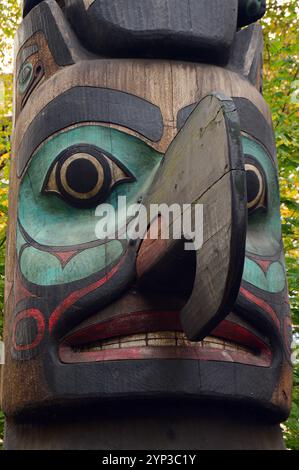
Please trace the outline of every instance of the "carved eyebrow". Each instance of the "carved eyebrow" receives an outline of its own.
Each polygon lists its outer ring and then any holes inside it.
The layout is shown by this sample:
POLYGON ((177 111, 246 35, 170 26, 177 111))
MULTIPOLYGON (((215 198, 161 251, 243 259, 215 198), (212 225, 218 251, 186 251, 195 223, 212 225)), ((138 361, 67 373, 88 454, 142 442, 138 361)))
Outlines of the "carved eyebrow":
POLYGON ((273 160, 276 155, 276 149, 275 136, 273 130, 259 110, 251 101, 246 98, 237 97, 233 97, 234 102, 236 106, 239 116, 240 120, 241 130, 254 137, 265 146, 270 154, 273 160))
POLYGON ((21 142, 17 152, 18 176, 21 176, 32 154, 42 142, 55 133, 72 125, 87 122, 104 122, 122 126, 137 132, 153 142, 157 142, 162 138, 164 128, 162 115, 160 109, 153 104, 137 96, 116 90, 102 88, 88 87, 75 87, 70 89, 49 103, 46 107, 42 109, 29 126, 21 142))
MULTIPOLYGON (((264 117, 256 106, 249 100, 246 98, 232 97, 239 115, 241 130, 256 138, 259 141, 266 147, 272 158, 274 158, 276 154, 276 147, 274 133, 264 117)), ((177 115, 177 129, 179 130, 182 128, 189 116, 194 110, 198 103, 193 103, 181 109, 177 115)))

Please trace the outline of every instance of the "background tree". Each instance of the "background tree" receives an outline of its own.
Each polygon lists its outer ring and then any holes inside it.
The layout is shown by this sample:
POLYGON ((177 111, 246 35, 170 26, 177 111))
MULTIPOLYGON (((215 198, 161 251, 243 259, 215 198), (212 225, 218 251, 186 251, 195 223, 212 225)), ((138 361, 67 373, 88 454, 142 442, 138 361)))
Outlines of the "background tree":
MULTIPOLYGON (((299 113, 299 45, 298 22, 299 12, 297 0, 268 0, 268 10, 267 15, 262 21, 264 31, 265 47, 264 94, 272 110, 276 135, 280 172, 283 232, 286 256, 292 313, 294 326, 294 341, 295 378, 292 413, 288 421, 283 426, 287 448, 299 450, 299 365, 295 357, 295 353, 299 343, 299 289, 298 285, 299 275, 299 129, 298 121, 299 113)), ((18 0, 1 0, 0 19, 0 341, 2 337, 4 292, 4 273, 5 233, 7 222, 9 161, 12 106, 12 51, 13 37, 20 19, 20 9, 18 0)), ((3 433, 3 416, 0 410, 0 446, 3 433)))

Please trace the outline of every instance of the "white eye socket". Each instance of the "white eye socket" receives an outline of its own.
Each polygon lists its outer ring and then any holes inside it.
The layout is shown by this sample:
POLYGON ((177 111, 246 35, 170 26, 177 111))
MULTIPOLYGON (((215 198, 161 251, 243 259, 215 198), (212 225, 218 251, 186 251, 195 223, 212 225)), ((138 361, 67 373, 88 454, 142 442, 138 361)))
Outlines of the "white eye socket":
POLYGON ((135 181, 133 175, 119 163, 116 163, 114 158, 105 154, 99 148, 88 145, 79 145, 69 148, 60 154, 52 166, 48 175, 43 189, 44 193, 54 193, 62 197, 71 204, 82 207, 90 207, 99 204, 105 200, 116 185, 125 182, 135 181))
POLYGON ((245 156, 246 184, 247 182, 247 206, 250 213, 258 208, 266 209, 266 181, 264 173, 257 163, 253 161, 251 157, 249 158, 245 156))

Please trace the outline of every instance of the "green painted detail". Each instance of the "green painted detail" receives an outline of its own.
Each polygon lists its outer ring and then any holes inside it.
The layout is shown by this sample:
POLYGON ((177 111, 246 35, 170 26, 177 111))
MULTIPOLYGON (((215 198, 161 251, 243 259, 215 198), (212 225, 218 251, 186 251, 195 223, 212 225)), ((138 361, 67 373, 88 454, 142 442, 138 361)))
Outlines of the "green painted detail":
POLYGON ((267 184, 267 212, 261 212, 258 211, 251 214, 248 219, 248 224, 246 244, 246 251, 264 257, 278 255, 281 249, 281 231, 280 208, 279 186, 278 181, 277 171, 270 157, 264 147, 259 143, 251 138, 244 136, 242 140, 244 154, 248 154, 254 157, 260 164, 263 168, 266 176, 267 184))
POLYGON ((31 63, 27 62, 22 67, 19 76, 18 84, 20 93, 23 94, 25 93, 32 79, 33 73, 33 67, 31 63))
MULTIPOLYGON (((105 202, 117 208, 117 196, 127 196, 127 204, 136 203, 142 195, 146 193, 152 182, 163 156, 154 150, 142 141, 123 132, 98 125, 82 125, 81 127, 65 130, 44 143, 31 159, 20 186, 18 214, 21 225, 31 239, 38 244, 47 247, 71 247, 75 249, 79 245, 97 241, 95 230, 99 219, 95 214, 96 208, 85 209, 75 208, 62 199, 53 194, 43 193, 42 189, 47 180, 49 172, 59 154, 71 146, 78 144, 89 144, 94 145, 113 156, 116 162, 120 162, 135 176, 135 181, 121 184, 115 188, 105 202)), ((105 245, 87 249, 81 252, 74 257, 63 267, 57 257, 50 253, 32 246, 26 247, 27 242, 18 228, 17 241, 17 249, 20 256, 20 268, 23 275, 29 282, 43 286, 59 285, 81 280, 104 269, 110 265, 116 264, 123 252, 122 243, 117 240, 108 241, 105 245)), ((123 209, 115 215, 126 224, 126 213, 123 209)))
MULTIPOLYGON (((248 216, 248 222, 246 244, 246 252, 254 255, 258 255, 265 259, 272 256, 279 256, 281 252, 281 229, 279 188, 277 170, 273 162, 264 147, 258 142, 247 136, 243 136, 243 149, 244 153, 252 156, 259 162, 265 173, 267 185, 267 210, 254 212, 248 216)), ((264 273, 260 266, 252 260, 246 257, 243 275, 243 280, 251 284, 260 289, 270 293, 277 293, 284 290, 286 283, 286 276, 283 264, 277 261, 272 263, 269 267, 268 271, 264 273)))
MULTIPOLYGON (((121 184, 114 189, 105 203, 111 204, 116 208, 118 196, 126 196, 128 205, 137 202, 139 198, 147 192, 160 165, 163 156, 139 139, 114 129, 97 125, 82 125, 81 127, 68 129, 56 135, 44 144, 32 158, 26 171, 20 187, 19 204, 19 220, 30 237, 41 245, 50 246, 72 246, 90 242, 96 240, 95 229, 98 219, 95 215, 95 208, 83 209, 73 207, 62 199, 53 194, 42 194, 42 188, 50 168, 56 158, 62 151, 75 144, 89 144, 94 145, 113 155, 115 159, 123 164, 136 178, 135 182, 121 184)), ((125 214, 120 214, 120 218, 125 219, 125 214)))
POLYGON ((250 259, 246 258, 245 263, 243 275, 243 280, 266 292, 275 293, 281 292, 285 288, 286 278, 285 272, 283 267, 280 262, 275 262, 271 264, 266 274, 257 263, 250 259))
POLYGON ((20 264, 21 271, 24 276, 29 282, 43 286, 49 286, 65 284, 83 279, 101 270, 115 262, 121 257, 123 250, 121 243, 115 239, 103 245, 85 250, 79 253, 68 262, 63 269, 59 259, 51 253, 42 251, 32 247, 25 248, 21 255, 20 264))

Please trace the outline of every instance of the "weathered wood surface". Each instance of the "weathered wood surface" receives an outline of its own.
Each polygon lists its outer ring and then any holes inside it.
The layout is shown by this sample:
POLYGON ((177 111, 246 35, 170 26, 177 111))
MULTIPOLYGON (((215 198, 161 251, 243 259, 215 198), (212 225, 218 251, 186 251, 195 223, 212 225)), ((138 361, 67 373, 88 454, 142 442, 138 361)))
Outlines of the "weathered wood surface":
POLYGON ((118 57, 151 57, 183 59, 191 58, 201 61, 223 63, 227 62, 237 26, 238 6, 238 0, 191 0, 187 2, 179 0, 149 0, 141 3, 137 0, 106 0, 81 1, 65 0, 65 12, 74 29, 87 49, 102 55, 118 57), (113 41, 110 40, 113 33, 113 41))
MULTIPOLYGON (((86 429, 86 442, 98 442, 99 433, 90 416, 84 420, 87 405, 99 407, 101 414, 110 402, 126 409, 128 401, 146 400, 143 409, 159 397, 161 407, 173 400, 182 404, 192 399, 192 412, 203 400, 216 401, 227 411, 228 403, 252 405, 269 412, 274 420, 286 419, 290 404, 291 367, 289 361, 291 331, 279 228, 279 203, 272 209, 277 193, 274 140, 269 109, 261 94, 262 47, 260 26, 256 25, 237 31, 237 14, 232 15, 219 33, 219 42, 210 48, 207 59, 204 49, 193 51, 196 41, 215 38, 215 31, 209 31, 209 23, 215 28, 224 24, 219 15, 204 24, 201 18, 195 23, 195 36, 173 37, 173 43, 183 47, 170 47, 170 35, 164 46, 155 41, 143 54, 141 50, 156 33, 147 29, 137 54, 133 53, 139 33, 129 34, 132 49, 124 59, 89 52, 100 49, 100 44, 78 36, 84 20, 94 22, 99 1, 79 0, 26 0, 23 23, 17 37, 15 109, 6 284, 6 315, 5 328, 6 362, 4 370, 3 408, 8 418, 7 448, 33 445, 42 449, 46 435, 55 446, 69 446, 86 429), (44 165, 50 164, 71 146, 83 144, 104 146, 111 158, 119 137, 123 141, 117 158, 133 164, 142 182, 149 166, 158 161, 138 196, 145 196, 161 160, 165 155, 165 173, 156 194, 170 201, 202 202, 213 208, 206 213, 206 229, 203 249, 187 256, 181 244, 142 243, 137 264, 138 281, 135 268, 138 243, 128 243, 127 257, 110 271, 108 266, 86 278, 86 269, 94 265, 92 257, 78 264, 67 278, 68 267, 83 248, 94 248, 94 237, 83 246, 81 238, 70 244, 72 233, 85 236, 88 230, 85 216, 79 209, 75 215, 71 204, 61 207, 61 200, 48 204, 44 193, 47 211, 34 210, 44 187, 44 165), (257 225, 254 213, 248 219, 249 240, 254 249, 245 255, 251 264, 233 312, 210 333, 214 339, 213 347, 189 342, 183 334, 179 314, 185 305, 190 337, 199 337, 223 317, 235 294, 234 288, 241 256, 227 277, 229 261, 237 247, 229 246, 239 222, 233 219, 231 210, 238 197, 234 190, 245 171, 229 158, 233 142, 225 137, 231 134, 228 124, 235 111, 224 113, 219 123, 220 133, 210 125, 202 138, 210 158, 207 165, 196 158, 200 151, 199 133, 189 140, 189 125, 197 114, 189 116, 202 98, 218 91, 233 99, 239 115, 242 140, 253 163, 264 166, 268 201, 257 225), (175 345, 148 347, 136 347, 97 352, 84 350, 85 345, 114 336, 158 333, 175 335, 175 345), (31 257, 23 276, 19 267, 23 254, 28 249, 59 260, 60 285, 43 284, 37 276, 32 284, 30 275, 39 273, 44 282, 52 264, 44 261, 35 268, 31 257), (16 255, 16 231, 21 222, 20 206, 43 218, 34 225, 33 236, 20 241, 22 250, 16 255), (51 427, 42 412, 48 407, 56 412, 67 407, 80 423, 75 427, 62 417, 57 440, 57 426, 51 427), (49 426, 41 437, 39 425, 30 434, 13 419, 20 416, 31 422, 32 410, 49 426), (273 267, 280 273, 280 292, 263 291, 258 280, 260 275, 266 285, 273 267), (68 19, 84 5, 88 8, 71 27, 68 19), (51 227, 58 227, 45 244, 39 237, 51 227), (18 200, 26 177, 32 187, 18 200), (59 213, 67 214, 58 224, 48 221, 59 213), (177 176, 168 159, 177 159, 179 171, 177 176), (177 181, 178 198, 171 181, 177 181), (155 271, 150 283, 144 278, 155 271), (272 216, 275 211, 276 220, 272 231, 272 216), (266 244, 260 241, 270 231, 266 244), (188 160, 189 166, 184 174, 182 169, 188 160), (219 68, 219 51, 224 49, 219 68), (70 221, 74 226, 64 232, 70 221), (204 64, 205 60, 213 61, 213 65, 204 64), (67 439, 60 442, 62 432, 67 439), (269 244, 272 257, 267 256, 269 244), (234 30, 227 29, 234 22, 234 30)), ((220 11, 229 10, 236 1, 202 0, 197 2, 161 0, 158 4, 177 6, 171 27, 181 29, 190 15, 177 15, 191 2, 199 12, 204 4, 210 13, 217 3, 220 11)), ((143 7, 156 2, 138 2, 139 9, 124 17, 126 27, 144 17, 143 7)), ((248 3, 239 0, 238 24, 251 22, 256 16, 242 17, 248 3)), ((85 28, 89 38, 108 35, 108 29, 85 28)), ((127 7, 131 2, 100 2, 113 16, 112 4, 127 7)), ((116 41, 102 42, 106 52, 110 45, 122 48, 118 31, 116 41)), ((118 424, 116 415, 110 426, 112 443, 119 442, 113 433, 118 424)), ((108 264, 109 256, 105 253, 101 259, 108 264)), ((166 23, 163 16, 156 24, 166 23)), ((214 430, 209 428, 211 443, 214 430)), ((149 432, 139 437, 149 438, 149 432)))
POLYGON ((114 403, 107 406, 100 412, 86 408, 84 414, 70 413, 65 416, 60 413, 52 417, 48 416, 46 420, 32 423, 16 423, 10 420, 7 424, 7 440, 10 444, 10 450, 115 450, 142 450, 146 449, 157 450, 189 449, 200 450, 285 450, 280 424, 270 424, 255 413, 251 413, 245 408, 236 410, 233 406, 228 405, 224 407, 216 403, 205 403, 201 404, 197 402, 173 403, 165 402, 140 402, 128 403, 124 406, 114 403))
MULTIPOLYGON (((196 271, 192 294, 186 306, 182 309, 181 316, 184 329, 190 339, 200 340, 230 312, 239 290, 243 269, 245 247, 247 207, 244 160, 241 144, 241 136, 238 117, 233 100, 221 95, 211 95, 204 98, 195 109, 168 149, 160 172, 146 201, 148 207, 152 204, 180 204, 183 217, 183 204, 191 204, 194 225, 194 205, 203 203, 203 246, 196 249, 196 271)), ((181 258, 189 258, 189 271, 193 269, 189 253, 184 251, 184 245, 181 240, 158 241, 159 248, 150 262, 150 268, 147 272, 145 266, 140 267, 143 276, 152 283, 155 278, 157 287, 169 279, 163 267, 164 262, 168 267, 169 272, 176 267, 168 261, 172 254, 175 263, 179 260, 177 251, 181 251, 181 258)), ((176 222, 171 219, 169 228, 171 236, 176 222)), ((138 255, 142 262, 144 252, 142 248, 138 255)), ((180 279, 180 269, 176 273, 180 279)), ((148 246, 149 251, 154 247, 148 246)))
MULTIPOLYGON (((34 90, 30 99, 30 106, 26 106, 19 115, 14 136, 14 144, 16 153, 19 151, 21 140, 32 122, 52 100, 72 88, 85 86, 92 87, 109 88, 142 97, 154 105, 160 107, 164 122, 164 131, 162 139, 157 143, 151 143, 157 151, 165 152, 167 148, 177 133, 177 119, 179 111, 187 106, 198 102, 202 97, 215 90, 220 90, 228 96, 239 97, 246 97, 261 110, 267 122, 271 124, 271 116, 268 107, 257 90, 235 72, 212 66, 188 63, 183 64, 164 61, 149 62, 145 60, 134 60, 130 62, 122 60, 96 60, 94 61, 84 61, 70 67, 63 68, 59 73, 59 80, 54 76, 34 90), (144 77, 139 81, 135 80, 139 76, 144 77), (163 81, 163 87, 158 86, 163 81)), ((84 109, 84 103, 79 102, 80 106, 84 109)))

